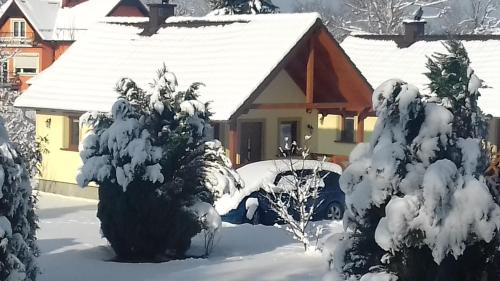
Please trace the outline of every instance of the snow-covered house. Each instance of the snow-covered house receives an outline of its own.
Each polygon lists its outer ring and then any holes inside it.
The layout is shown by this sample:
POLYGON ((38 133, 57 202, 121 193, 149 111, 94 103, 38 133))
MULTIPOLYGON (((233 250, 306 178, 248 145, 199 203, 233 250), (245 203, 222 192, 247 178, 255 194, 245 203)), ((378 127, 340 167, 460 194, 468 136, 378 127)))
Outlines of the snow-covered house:
POLYGON ((229 150, 230 158, 238 165, 260 160, 276 158, 281 141, 285 138, 303 140, 305 135, 312 135, 310 142, 312 152, 329 155, 336 159, 345 158, 353 148, 356 141, 362 141, 371 133, 374 122, 370 115, 372 89, 327 30, 317 14, 282 14, 266 15, 210 16, 200 18, 174 17, 158 20, 151 9, 150 18, 110 18, 97 24, 87 32, 85 38, 75 42, 64 55, 49 68, 39 75, 30 87, 16 102, 16 106, 35 109, 37 113, 37 135, 49 137, 49 154, 45 155, 41 183, 43 189, 69 193, 67 186, 73 186, 77 170, 81 163, 76 151, 81 134, 77 118, 85 111, 109 111, 117 96, 114 88, 119 78, 126 76, 135 80, 142 87, 146 89, 163 63, 177 75, 181 90, 195 81, 205 83, 201 99, 212 103, 214 136, 222 141, 229 150), (153 22, 164 22, 154 29, 153 22))
POLYGON ((11 53, 17 52, 15 57, 0 62, 0 86, 19 88, 23 90, 27 88, 27 81, 35 75, 50 65, 77 39, 94 23, 104 16, 145 16, 149 13, 147 7, 139 0, 8 0, 0 8, 0 47, 11 53))
POLYGON ((425 35, 425 21, 410 21, 405 23, 405 35, 357 35, 348 37, 340 44, 374 89, 385 81, 392 78, 399 78, 415 85, 423 92, 428 92, 427 84, 430 82, 424 74, 428 71, 426 67, 427 58, 437 52, 446 53, 443 41, 451 39, 461 40, 467 50, 471 61, 471 66, 475 72, 485 83, 486 87, 480 90, 482 95, 479 100, 479 105, 485 113, 493 116, 489 132, 490 141, 498 147, 500 142, 500 73, 497 69, 500 64, 500 35, 425 35))

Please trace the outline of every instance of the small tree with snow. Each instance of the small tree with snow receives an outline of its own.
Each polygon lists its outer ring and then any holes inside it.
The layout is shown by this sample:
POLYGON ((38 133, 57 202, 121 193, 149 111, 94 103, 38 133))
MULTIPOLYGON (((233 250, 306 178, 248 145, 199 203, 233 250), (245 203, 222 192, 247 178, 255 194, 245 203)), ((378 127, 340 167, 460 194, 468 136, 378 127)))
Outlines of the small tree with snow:
POLYGON ((0 280, 17 281, 32 281, 36 280, 39 270, 34 257, 38 255, 35 235, 37 224, 37 218, 34 212, 34 199, 31 188, 30 177, 22 158, 10 142, 7 131, 3 125, 3 119, 0 122, 0 238, 0 280))
POLYGON ((254 14, 277 13, 279 8, 272 3, 272 0, 208 0, 209 7, 212 9, 212 14, 217 15, 247 14, 254 14))
POLYGON ((306 169, 305 162, 309 157, 309 148, 306 146, 300 148, 294 140, 291 144, 288 140, 285 140, 285 147, 280 147, 279 149, 283 159, 277 160, 283 162, 287 168, 288 173, 283 175, 276 186, 268 186, 267 200, 270 202, 270 206, 287 225, 285 229, 293 235, 293 237, 303 244, 305 250, 307 251, 309 246, 314 235, 310 231, 310 222, 312 221, 315 210, 320 189, 324 187, 323 177, 327 176, 322 173, 322 162, 318 162, 318 165, 310 169, 306 169), (299 159, 294 155, 300 155, 299 159))
POLYGON ((183 256, 190 245, 191 238, 202 230, 206 223, 198 217, 200 205, 211 207, 214 197, 235 186, 234 182, 238 181, 218 141, 205 142, 210 113, 206 105, 197 99, 201 83, 192 84, 186 91, 176 91, 177 81, 175 75, 163 67, 147 92, 139 87, 131 80, 126 78, 120 80, 117 87, 120 96, 113 106, 111 115, 91 114, 87 117, 91 124, 92 130, 83 142, 80 154, 84 164, 79 173, 77 180, 81 186, 86 186, 91 180, 99 184, 99 195, 98 216, 101 221, 102 233, 108 240, 120 260, 150 261, 183 256))
POLYGON ((482 174, 488 161, 483 143, 485 130, 480 130, 485 117, 476 106, 480 81, 468 67, 468 58, 462 45, 453 41, 446 44, 451 53, 430 61, 431 89, 435 98, 424 99, 416 87, 399 80, 389 80, 375 90, 373 96, 373 107, 378 117, 376 127, 370 143, 358 145, 350 157, 350 164, 341 177, 341 186, 346 194, 347 211, 344 220, 348 229, 333 258, 332 280, 400 280, 404 281, 481 280, 498 280, 498 264, 494 262, 498 244, 497 235, 500 224, 500 208, 495 202, 482 174))

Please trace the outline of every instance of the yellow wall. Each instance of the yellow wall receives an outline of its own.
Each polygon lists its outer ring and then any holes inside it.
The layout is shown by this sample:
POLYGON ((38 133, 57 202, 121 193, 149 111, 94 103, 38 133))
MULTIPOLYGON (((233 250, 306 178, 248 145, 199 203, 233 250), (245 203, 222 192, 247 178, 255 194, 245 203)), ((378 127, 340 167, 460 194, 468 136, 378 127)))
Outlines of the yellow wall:
MULTIPOLYGON (((249 112, 239 117, 238 122, 238 133, 242 121, 259 121, 263 122, 263 137, 264 141, 262 154, 264 159, 275 159, 277 155, 279 143, 279 130, 278 126, 280 121, 291 120, 299 120, 300 128, 298 133, 299 137, 299 142, 303 143, 303 137, 310 132, 308 125, 312 127, 312 137, 308 144, 313 153, 332 155, 343 155, 347 157, 356 144, 350 143, 341 143, 336 141, 340 136, 341 121, 340 116, 332 115, 326 116, 322 121, 316 110, 308 114, 305 109, 274 109, 272 110, 249 110, 249 112)), ((290 77, 286 71, 282 71, 277 76, 256 100, 254 103, 259 104, 286 103, 305 103, 305 97, 301 90, 290 77)), ((365 141, 369 140, 376 122, 376 118, 370 117, 365 120, 365 141)), ((227 148, 228 125, 221 127, 221 133, 223 141, 227 148)), ((239 149, 239 142, 236 147, 239 149)))
MULTIPOLYGON (((310 133, 308 125, 312 126, 312 137, 308 144, 312 153, 335 155, 348 155, 355 145, 336 142, 340 133, 340 116, 327 115, 321 123, 321 117, 315 109, 310 114, 304 109, 277 109, 273 110, 251 110, 238 118, 238 127, 242 122, 254 120, 263 122, 263 149, 262 154, 264 159, 275 159, 278 153, 279 139, 279 122, 287 120, 298 120, 300 125, 298 134, 300 143, 303 144, 303 136, 310 133)), ((75 179, 78 169, 82 164, 78 152, 65 149, 67 147, 69 120, 66 114, 59 113, 37 112, 37 136, 47 137, 49 141, 48 146, 49 153, 43 157, 42 170, 42 179, 52 181, 75 184, 75 179), (47 126, 47 119, 50 119, 50 127, 47 126)), ((305 95, 284 70, 277 77, 264 91, 255 103, 305 103, 305 95)), ((366 118, 365 123, 365 141, 370 137, 376 118, 366 118)), ((221 123, 220 130, 223 142, 227 148, 228 123, 221 123)))
MULTIPOLYGON (((320 153, 324 154, 335 155, 348 156, 356 144, 354 143, 350 143, 340 142, 341 128, 341 123, 342 119, 341 116, 335 115, 329 115, 322 118, 322 116, 318 116, 319 131, 318 138, 318 149, 320 153)), ((368 142, 375 126, 376 118, 374 117, 367 117, 364 122, 364 142, 368 142)), ((355 117, 355 131, 357 131, 357 117, 355 117)))
POLYGON ((74 184, 76 183, 75 179, 78 169, 82 164, 78 152, 66 150, 67 145, 69 120, 67 116, 56 113, 43 113, 37 112, 36 126, 37 136, 46 136, 48 139, 47 149, 50 150, 48 154, 43 155, 42 170, 42 179, 54 181, 74 184), (50 119, 50 127, 47 126, 47 120, 50 119))

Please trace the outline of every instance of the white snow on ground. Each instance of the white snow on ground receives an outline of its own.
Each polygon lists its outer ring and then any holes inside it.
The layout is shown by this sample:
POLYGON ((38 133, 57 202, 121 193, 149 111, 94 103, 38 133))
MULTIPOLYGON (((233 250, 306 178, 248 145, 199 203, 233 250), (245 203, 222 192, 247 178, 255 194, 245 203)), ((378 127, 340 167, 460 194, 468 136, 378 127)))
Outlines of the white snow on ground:
MULTIPOLYGON (((96 211, 97 201, 63 196, 39 192, 38 213, 40 217, 39 243, 42 253, 38 259, 42 272, 39 281, 130 281, 201 280, 227 281, 236 280, 302 280, 320 280, 327 269, 327 262, 320 252, 304 253, 303 246, 293 240, 284 230, 274 227, 263 226, 223 224, 220 239, 211 256, 207 259, 188 259, 156 264, 129 264, 110 262, 114 254, 105 239, 101 238, 96 211)), ((327 228, 324 238, 331 234, 342 232, 342 224, 338 222, 322 222, 327 228)), ((190 253, 195 254, 203 252, 203 241, 194 239, 190 253)))

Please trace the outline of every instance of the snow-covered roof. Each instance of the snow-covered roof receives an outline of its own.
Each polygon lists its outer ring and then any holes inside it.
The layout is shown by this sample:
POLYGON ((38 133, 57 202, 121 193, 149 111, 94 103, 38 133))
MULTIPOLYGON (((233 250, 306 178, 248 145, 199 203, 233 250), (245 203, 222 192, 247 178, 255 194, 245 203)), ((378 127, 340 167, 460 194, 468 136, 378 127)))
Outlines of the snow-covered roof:
MULTIPOLYGON (((428 91, 427 85, 430 81, 424 74, 427 70, 426 66, 427 58, 436 52, 447 53, 443 45, 444 40, 424 40, 418 41, 405 48, 400 48, 395 40, 370 38, 365 38, 350 36, 343 41, 341 46, 371 85, 375 88, 385 81, 392 78, 399 78, 420 88, 422 92, 428 91)), ((477 75, 483 80, 488 87, 480 90, 482 94, 478 103, 485 113, 500 117, 500 73, 497 68, 500 63, 500 37, 490 36, 483 38, 476 36, 462 41, 467 50, 472 63, 471 65, 477 75)))
MULTIPOLYGON (((0 7, 1 17, 14 2, 23 13, 43 40, 75 40, 81 36, 89 27, 107 15, 119 4, 121 0, 89 0, 71 7, 62 7, 62 0, 9 0, 0 7)), ((140 4, 144 5, 140 0, 140 4)))
POLYGON ((237 207, 241 200, 252 193, 261 189, 262 188, 266 189, 273 185, 277 175, 283 172, 291 171, 292 165, 295 170, 312 170, 318 167, 322 170, 339 174, 342 174, 342 169, 339 165, 332 163, 313 160, 303 160, 301 159, 293 160, 292 164, 286 159, 281 159, 279 160, 269 160, 256 162, 249 164, 237 169, 238 174, 240 175, 245 187, 241 189, 237 190, 232 194, 225 194, 215 203, 215 207, 219 214, 225 214, 229 211, 237 207))
POLYGON ((92 110, 108 112, 116 98, 115 85, 119 78, 126 76, 131 78, 144 88, 148 87, 158 69, 164 64, 177 75, 181 91, 194 82, 203 82, 206 86, 200 99, 210 101, 215 120, 226 120, 239 108, 278 65, 291 50, 319 20, 319 15, 315 13, 299 14, 248 15, 228 16, 214 16, 198 18, 180 17, 169 18, 164 26, 155 35, 142 37, 143 25, 137 23, 141 19, 133 18, 108 19, 93 26, 83 39, 76 41, 66 53, 35 79, 30 87, 16 102, 16 106, 43 109, 52 109, 82 112, 92 110))

